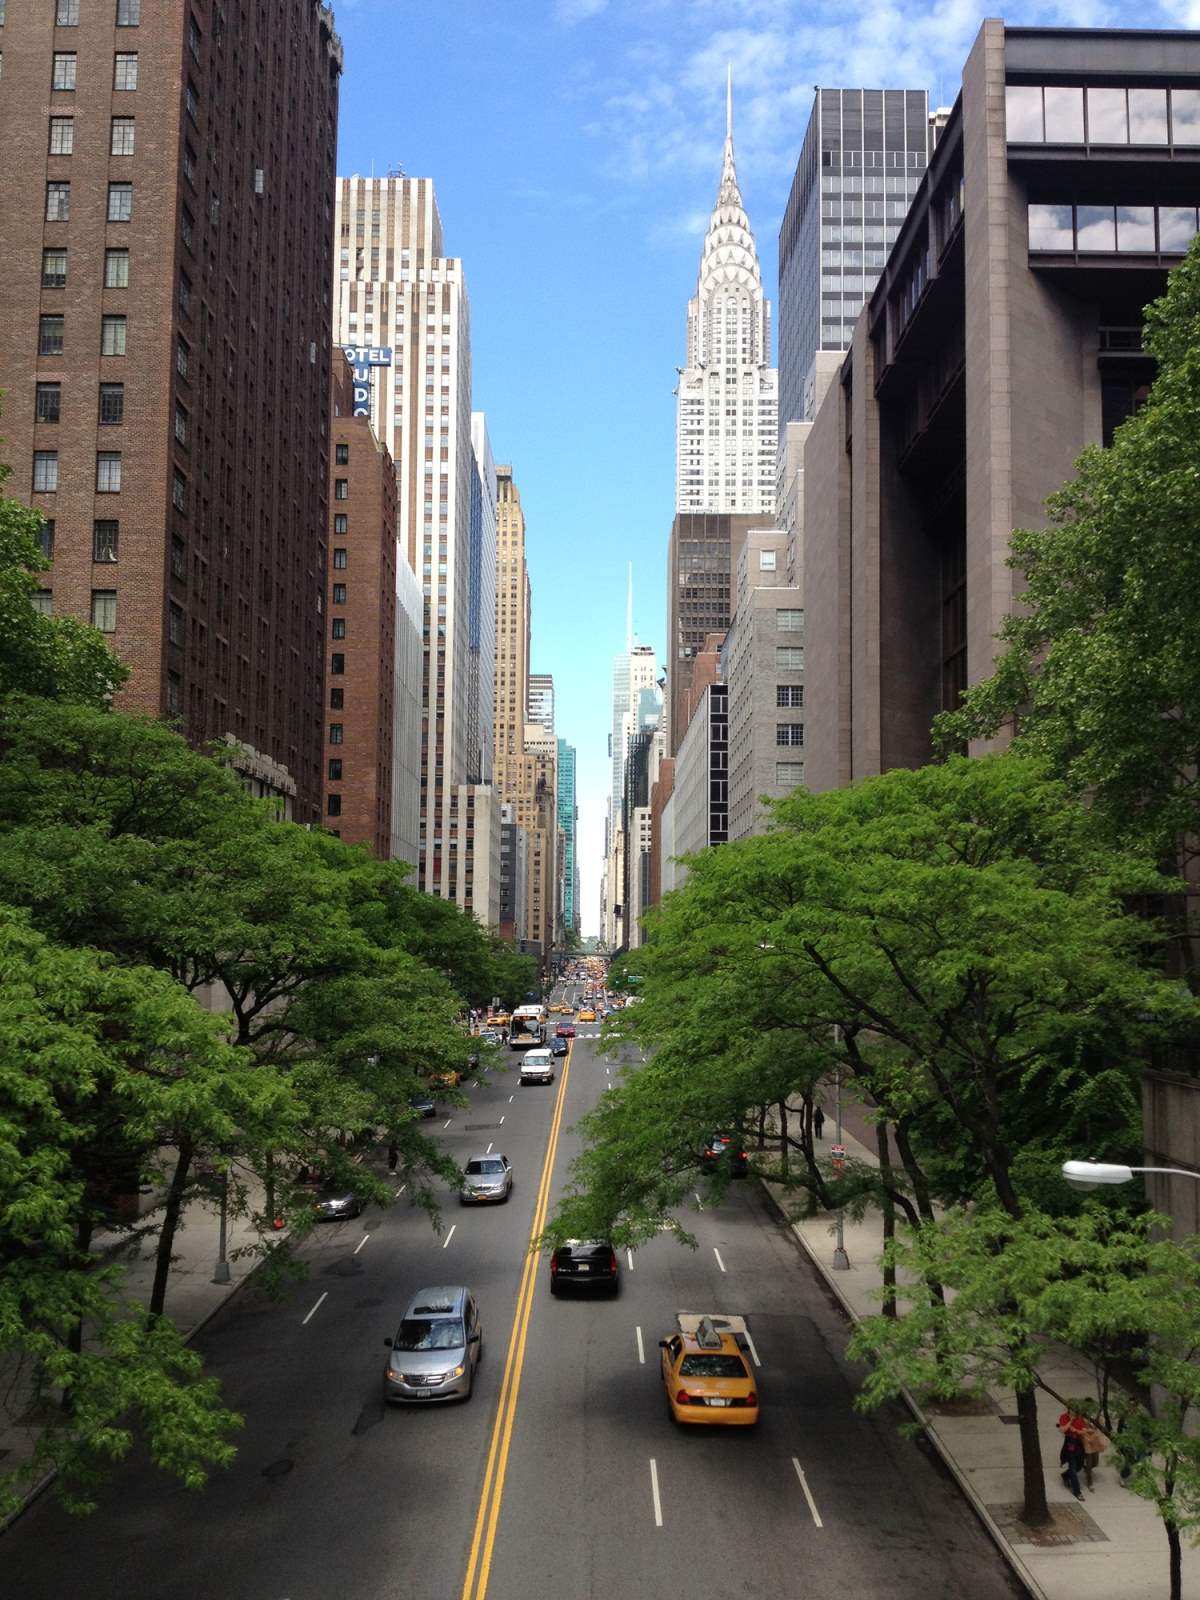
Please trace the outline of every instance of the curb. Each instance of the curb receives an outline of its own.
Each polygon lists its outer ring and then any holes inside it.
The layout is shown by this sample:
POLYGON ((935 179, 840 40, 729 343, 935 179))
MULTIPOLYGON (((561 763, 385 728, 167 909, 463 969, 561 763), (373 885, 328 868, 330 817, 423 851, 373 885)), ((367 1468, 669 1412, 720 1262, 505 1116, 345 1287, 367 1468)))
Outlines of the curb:
MULTIPOLYGON (((923 1431, 970 1507, 1009 1567, 1033 1600, 1048 1600, 1046 1593, 1008 1541, 913 1395, 907 1389, 900 1391, 904 1404, 923 1431)), ((779 1200, 772 1194, 767 1180, 760 1178, 759 1183, 772 1209, 785 1224, 827 1287, 831 1290, 849 1321, 856 1326, 861 1319, 842 1291, 834 1273, 821 1261, 807 1239, 792 1224, 779 1200)))

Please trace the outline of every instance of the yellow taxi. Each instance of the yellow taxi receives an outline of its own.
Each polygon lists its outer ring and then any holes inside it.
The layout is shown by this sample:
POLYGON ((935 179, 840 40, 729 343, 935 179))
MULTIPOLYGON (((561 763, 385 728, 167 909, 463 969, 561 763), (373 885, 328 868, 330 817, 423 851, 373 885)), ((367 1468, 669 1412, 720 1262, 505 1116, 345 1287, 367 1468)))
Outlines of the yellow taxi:
POLYGON ((507 1027, 511 1019, 509 1014, 501 1012, 491 1016, 488 1020, 488 1025, 495 1027, 507 1027))
POLYGON ((694 1331, 679 1331, 660 1341, 662 1375, 670 1414, 678 1424, 694 1423, 739 1426, 755 1425, 760 1417, 757 1390, 734 1333, 719 1331, 709 1317, 683 1320, 695 1322, 694 1331))
POLYGON ((595 1022, 597 1017, 593 1009, 586 1008, 579 1011, 577 1019, 580 1022, 595 1022))

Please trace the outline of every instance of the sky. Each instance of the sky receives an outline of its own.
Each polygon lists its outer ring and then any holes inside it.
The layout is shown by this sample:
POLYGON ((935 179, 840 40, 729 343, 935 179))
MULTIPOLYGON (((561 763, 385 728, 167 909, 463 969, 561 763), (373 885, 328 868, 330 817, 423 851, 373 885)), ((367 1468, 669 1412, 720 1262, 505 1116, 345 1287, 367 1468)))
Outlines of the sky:
MULTIPOLYGON (((968 0, 848 0, 828 9, 789 0, 335 0, 336 25, 346 52, 340 99, 339 175, 403 172, 435 180, 447 254, 462 258, 470 300, 474 408, 486 412, 495 460, 511 463, 525 513, 533 605, 531 669, 555 676, 558 734, 576 747, 584 934, 597 932, 611 705, 611 662, 624 645, 628 563, 633 564, 635 632, 663 658, 666 615, 666 546, 674 510, 674 381, 685 358, 686 304, 695 288, 701 242, 716 195, 724 140, 726 64, 732 65, 736 165, 771 301, 775 300, 777 233, 813 102, 813 85, 927 88, 931 103, 951 104, 984 12, 968 0)), ((1058 4, 1025 4, 1004 13, 1008 25, 1200 28, 1200 0, 1146 0, 1137 7, 1098 0, 1064 0, 1058 4)))

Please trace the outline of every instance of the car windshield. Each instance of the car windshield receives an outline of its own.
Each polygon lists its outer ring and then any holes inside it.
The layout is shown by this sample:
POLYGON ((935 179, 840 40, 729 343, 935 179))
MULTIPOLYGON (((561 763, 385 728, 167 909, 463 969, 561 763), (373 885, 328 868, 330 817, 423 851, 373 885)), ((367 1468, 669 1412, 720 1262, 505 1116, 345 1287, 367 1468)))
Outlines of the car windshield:
POLYGON ((406 1319, 401 1323, 394 1342, 394 1349, 405 1351, 448 1350, 462 1347, 465 1343, 462 1322, 456 1319, 430 1320, 406 1319))
POLYGON ((465 1170, 468 1175, 502 1174, 503 1170, 503 1163, 496 1159, 476 1159, 468 1162, 465 1170))
POLYGON ((689 1354, 684 1356, 679 1371, 681 1376, 693 1377, 736 1378, 744 1378, 748 1376, 745 1366, 740 1357, 728 1354, 689 1354))

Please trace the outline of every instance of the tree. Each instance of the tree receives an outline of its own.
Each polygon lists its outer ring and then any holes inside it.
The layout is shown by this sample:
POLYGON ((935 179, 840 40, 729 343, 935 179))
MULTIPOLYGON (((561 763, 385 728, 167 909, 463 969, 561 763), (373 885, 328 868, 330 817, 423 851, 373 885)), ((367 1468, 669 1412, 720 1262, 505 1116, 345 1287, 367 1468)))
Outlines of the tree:
POLYGON ((1075 478, 1049 500, 1050 526, 1014 532, 1009 563, 1025 577, 1020 610, 1007 618, 1000 633, 1005 645, 992 677, 967 691, 960 711, 940 717, 935 729, 944 745, 992 735, 1006 725, 1017 730, 1021 747, 1042 757, 1124 837, 1134 832, 1154 850, 1194 850, 1200 833, 1200 642, 1193 597, 1200 591, 1200 467, 1194 446, 1200 427, 1200 250, 1199 240, 1170 275, 1165 295, 1147 309, 1145 343, 1159 367, 1145 405, 1117 431, 1111 448, 1089 447, 1078 459, 1075 478))
POLYGON ((0 463, 0 698, 14 691, 102 705, 125 680, 128 672, 109 651, 104 637, 97 629, 69 617, 51 617, 35 612, 31 598, 38 585, 37 574, 50 566, 38 547, 43 521, 40 512, 27 508, 2 492, 12 469, 0 463))
POLYGON ((45 1418, 33 1459, 10 1474, 2 1492, 11 1509, 22 1487, 52 1466, 59 1470, 58 1491, 67 1503, 86 1510, 105 1463, 125 1455, 137 1434, 144 1438, 156 1463, 194 1487, 233 1456, 228 1437, 239 1424, 170 1323, 122 1303, 122 1268, 98 1265, 89 1250, 95 1228, 111 1219, 113 1165, 129 1155, 142 1165, 164 1128, 197 1139, 222 1135, 265 1113, 261 1097, 279 1095, 247 1070, 249 1063, 220 1037, 221 1026, 165 975, 145 968, 124 967, 91 951, 62 949, 34 931, 19 913, 0 907, 0 1352, 21 1364, 18 1386, 45 1418))

